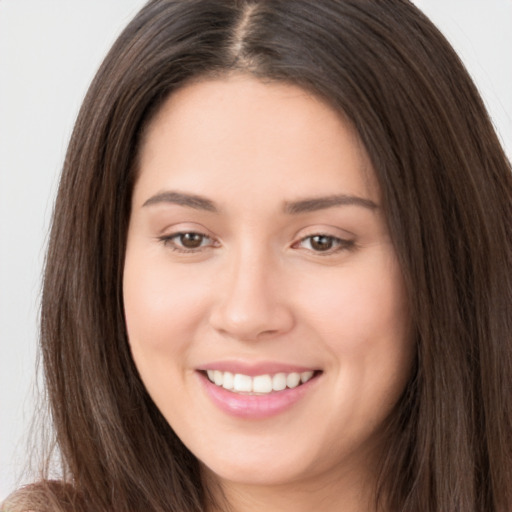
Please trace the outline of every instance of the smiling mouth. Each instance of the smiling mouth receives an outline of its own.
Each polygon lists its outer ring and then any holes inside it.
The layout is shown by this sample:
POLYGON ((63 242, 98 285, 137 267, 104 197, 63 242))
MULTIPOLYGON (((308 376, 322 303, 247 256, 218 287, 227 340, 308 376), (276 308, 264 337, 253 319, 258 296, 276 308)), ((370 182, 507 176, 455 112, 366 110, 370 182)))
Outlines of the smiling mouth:
POLYGON ((306 383, 322 372, 310 370, 310 371, 285 373, 267 374, 252 376, 239 373, 224 372, 219 370, 207 370, 203 372, 207 377, 209 381, 219 387, 238 394, 265 395, 272 393, 296 388, 306 383))

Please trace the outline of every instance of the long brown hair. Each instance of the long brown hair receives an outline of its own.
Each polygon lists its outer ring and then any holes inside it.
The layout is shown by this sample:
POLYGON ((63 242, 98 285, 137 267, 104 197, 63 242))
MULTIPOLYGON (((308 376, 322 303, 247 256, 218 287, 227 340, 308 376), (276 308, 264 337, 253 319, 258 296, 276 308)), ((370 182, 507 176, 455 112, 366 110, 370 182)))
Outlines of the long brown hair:
POLYGON ((211 499, 200 478, 199 463, 175 435, 146 392, 132 360, 126 336, 121 289, 126 238, 141 135, 164 100, 178 88, 196 78, 220 76, 237 70, 259 78, 297 84, 327 101, 354 125, 370 156, 380 185, 391 234, 405 278, 417 351, 413 375, 387 426, 389 441, 381 466, 376 495, 389 510, 407 512, 511 512, 512 498, 512 172, 475 87, 450 45, 426 17, 407 0, 150 0, 118 38, 93 81, 80 112, 67 153, 54 214, 44 280, 41 320, 41 343, 48 398, 63 470, 61 487, 42 482, 14 498, 19 503, 47 503, 46 509, 182 512, 203 511, 211 499))

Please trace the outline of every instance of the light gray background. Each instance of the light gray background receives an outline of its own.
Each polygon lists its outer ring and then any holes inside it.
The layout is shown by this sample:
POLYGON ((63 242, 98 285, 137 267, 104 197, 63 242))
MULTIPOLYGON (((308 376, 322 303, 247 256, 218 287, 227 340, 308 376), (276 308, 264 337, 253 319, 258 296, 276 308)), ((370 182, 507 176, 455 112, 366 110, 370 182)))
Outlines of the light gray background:
MULTIPOLYGON (((104 55, 122 28, 143 4, 145 0, 0 0, 0 501, 16 486, 16 478, 28 457, 24 444, 33 409, 33 390, 41 271, 48 228, 59 172, 72 126, 86 89, 104 55)), ((512 0, 416 0, 416 4, 425 11, 450 40, 460 54, 482 93, 509 156, 512 150, 512 0)))

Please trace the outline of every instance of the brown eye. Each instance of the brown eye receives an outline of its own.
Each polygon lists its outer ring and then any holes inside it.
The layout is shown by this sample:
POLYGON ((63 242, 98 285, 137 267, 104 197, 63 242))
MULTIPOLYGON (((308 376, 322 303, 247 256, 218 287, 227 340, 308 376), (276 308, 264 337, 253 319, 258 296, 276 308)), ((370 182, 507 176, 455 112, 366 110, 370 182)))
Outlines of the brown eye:
POLYGON ((157 238, 162 242, 165 247, 179 253, 198 253, 219 246, 218 242, 202 232, 194 232, 179 232, 169 235, 167 235, 157 238))
POLYGON ((177 237, 181 246, 187 249, 195 249, 200 247, 203 245, 204 241, 208 239, 206 236, 198 233, 181 233, 177 237))
POLYGON ((305 237, 296 244, 295 247, 305 249, 311 252, 320 253, 331 254, 350 249, 354 246, 354 241, 341 239, 337 237, 323 234, 318 234, 305 237))
POLYGON ((334 237, 322 235, 316 235, 311 237, 310 238, 310 245, 312 250, 317 251, 328 251, 332 249, 334 245, 336 240, 334 237))

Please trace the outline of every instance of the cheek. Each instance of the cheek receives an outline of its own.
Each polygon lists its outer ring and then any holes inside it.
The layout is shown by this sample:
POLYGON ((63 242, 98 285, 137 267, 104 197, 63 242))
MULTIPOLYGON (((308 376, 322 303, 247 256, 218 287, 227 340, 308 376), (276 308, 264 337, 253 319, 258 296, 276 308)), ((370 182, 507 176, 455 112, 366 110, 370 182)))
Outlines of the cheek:
POLYGON ((402 392, 410 374, 414 353, 414 345, 411 341, 409 315, 403 279, 394 255, 383 251, 377 251, 367 259, 361 259, 356 265, 337 270, 333 275, 328 288, 318 289, 308 295, 308 308, 313 314, 312 321, 320 335, 321 342, 331 355, 330 364, 335 380, 332 385, 342 399, 350 404, 354 422, 362 420, 375 424, 383 420, 402 392))
POLYGON ((337 445, 338 428, 341 424, 345 428, 346 439, 355 445, 360 437, 369 436, 378 430, 400 397, 409 378, 414 356, 414 345, 410 339, 409 315, 403 281, 399 267, 391 257, 373 259, 334 272, 328 288, 317 288, 307 295, 307 303, 302 306, 310 311, 310 324, 315 326, 319 344, 330 353, 326 375, 330 380, 329 385, 333 398, 326 417, 326 424, 337 426, 331 433, 333 446, 337 445))
POLYGON ((161 367, 162 372, 168 374, 171 361, 182 360, 205 316, 204 311, 205 291, 201 281, 192 275, 192 266, 185 266, 172 269, 165 257, 149 257, 142 251, 134 249, 127 251, 123 282, 124 309, 129 342, 134 360, 144 379, 144 374, 158 376, 157 369, 161 367))
POLYGON ((372 355, 371 348, 386 344, 399 345, 408 339, 409 315, 402 277, 398 265, 393 258, 385 255, 378 255, 382 257, 369 258, 357 265, 334 270, 329 279, 325 279, 322 288, 312 283, 305 283, 305 287, 296 295, 305 298, 302 307, 321 331, 324 339, 329 341, 331 348, 337 352, 356 353, 367 356, 372 355))
POLYGON ((155 254, 135 245, 127 251, 123 280, 123 290, 125 317, 129 343, 133 359, 143 382, 150 396, 168 420, 172 418, 174 409, 184 401, 191 400, 185 383, 189 370, 189 351, 204 317, 203 303, 205 295, 201 280, 192 278, 192 266, 172 269, 165 254, 155 254))

